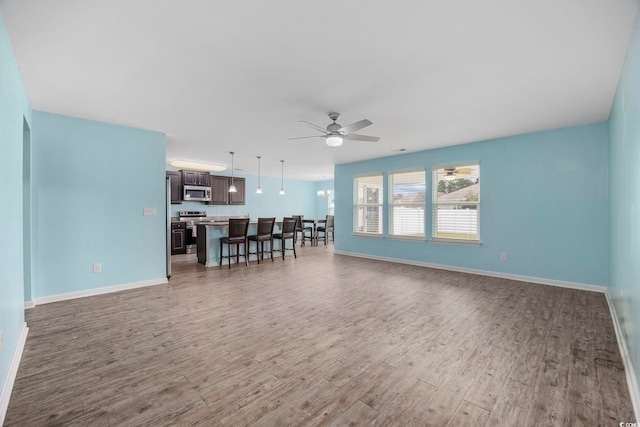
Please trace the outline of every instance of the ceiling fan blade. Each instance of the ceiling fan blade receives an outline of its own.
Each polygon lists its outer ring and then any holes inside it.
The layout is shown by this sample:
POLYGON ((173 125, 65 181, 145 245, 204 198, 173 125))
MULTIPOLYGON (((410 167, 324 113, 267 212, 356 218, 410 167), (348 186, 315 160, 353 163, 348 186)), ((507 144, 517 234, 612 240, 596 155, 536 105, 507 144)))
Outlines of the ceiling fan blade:
POLYGON ((380 137, 376 137, 363 135, 355 134, 351 134, 344 136, 344 139, 353 140, 365 141, 372 142, 376 142, 380 140, 380 137))
POLYGON ((321 132, 325 134, 326 134, 327 130, 324 128, 309 122, 305 121, 300 121, 298 122, 304 123, 321 132))
POLYGON ((312 138, 323 138, 326 136, 324 135, 318 135, 314 136, 310 136, 300 137, 289 138, 289 140, 307 139, 312 138))
POLYGON ((372 124, 372 122, 366 119, 359 121, 342 127, 339 131, 343 131, 349 134, 352 132, 359 130, 372 124))

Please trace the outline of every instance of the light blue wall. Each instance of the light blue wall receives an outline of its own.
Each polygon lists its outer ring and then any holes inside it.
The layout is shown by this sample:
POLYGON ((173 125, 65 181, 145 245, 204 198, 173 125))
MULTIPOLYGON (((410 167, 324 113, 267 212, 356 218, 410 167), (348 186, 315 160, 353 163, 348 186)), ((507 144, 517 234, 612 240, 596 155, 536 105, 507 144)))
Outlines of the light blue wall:
POLYGON ((316 181, 315 192, 316 190, 315 211, 315 218, 325 218, 328 213, 329 207, 329 200, 335 197, 334 180, 316 181), (317 192, 321 190, 325 192, 325 196, 318 196, 317 192), (330 191, 334 195, 327 195, 325 191, 330 191))
MULTIPOLYGON (((608 209, 607 164, 608 124, 601 123, 517 136, 335 166, 336 206, 336 250, 501 273, 603 286, 608 282, 608 209), (426 200, 431 200, 431 167, 471 161, 480 161, 481 176, 480 247, 357 237, 353 236, 353 177, 383 171, 387 177, 388 172, 423 167, 427 170, 426 200), (508 261, 500 261, 500 252, 508 252, 508 261)), ((425 230, 431 230, 430 203, 427 203, 425 230)), ((385 204, 385 219, 389 212, 385 204)))
POLYGON ((640 16, 638 14, 610 116, 609 177, 610 209, 610 266, 609 291, 622 328, 635 372, 640 376, 640 209, 640 16))
MULTIPOLYGON (((172 216, 179 216, 178 211, 206 211, 208 216, 245 216, 248 212, 252 219, 275 216, 277 218, 299 214, 312 218, 315 212, 315 201, 316 197, 315 182, 289 179, 284 179, 285 196, 278 195, 281 185, 281 178, 261 176, 262 194, 255 194, 258 183, 258 175, 238 175, 245 178, 246 193, 245 197, 246 205, 238 206, 222 206, 208 205, 203 202, 184 202, 179 205, 172 205, 172 216)), ((227 175, 224 173, 214 173, 218 175, 227 175)))
POLYGON ((4 343, 0 358, 0 388, 5 383, 11 359, 15 350, 24 321, 23 254, 23 123, 31 123, 31 112, 28 100, 2 16, 0 13, 0 228, 1 232, 0 236, 0 330, 3 334, 4 343))
POLYGON ((165 134, 35 111, 33 115, 32 136, 33 229, 34 247, 32 286, 32 297, 36 298, 108 286, 165 278, 165 194, 165 134), (143 216, 144 207, 157 208, 157 216, 143 216), (102 263, 102 273, 93 273, 92 263, 102 263))

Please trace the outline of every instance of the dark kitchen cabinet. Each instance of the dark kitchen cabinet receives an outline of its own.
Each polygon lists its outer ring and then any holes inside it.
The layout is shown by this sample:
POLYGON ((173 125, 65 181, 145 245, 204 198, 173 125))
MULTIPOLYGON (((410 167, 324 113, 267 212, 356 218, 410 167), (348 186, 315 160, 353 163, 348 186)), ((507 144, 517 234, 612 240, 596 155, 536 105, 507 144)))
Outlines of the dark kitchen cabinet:
POLYGON ((222 176, 210 175, 212 194, 209 204, 216 205, 245 205, 245 178, 234 177, 233 181, 237 191, 236 193, 229 193, 229 188, 231 184, 231 178, 226 176, 222 176))
POLYGON ((228 177, 224 176, 219 176, 211 175, 210 179, 211 183, 211 200, 208 204, 215 205, 228 205, 228 187, 229 189, 228 177))
POLYGON ((172 222, 171 227, 171 255, 180 254, 186 254, 186 222, 172 222))
POLYGON ((166 171, 166 176, 170 178, 171 188, 171 204, 182 204, 182 187, 181 174, 176 171, 166 171))
MULTIPOLYGON (((233 182, 238 192, 233 193, 229 193, 229 204, 234 205, 245 205, 245 178, 238 178, 234 177, 233 182)), ((231 185, 231 179, 229 179, 229 185, 231 185)))
POLYGON ((183 185, 204 186, 210 186, 210 176, 209 172, 196 171, 188 170, 181 170, 182 182, 183 185))

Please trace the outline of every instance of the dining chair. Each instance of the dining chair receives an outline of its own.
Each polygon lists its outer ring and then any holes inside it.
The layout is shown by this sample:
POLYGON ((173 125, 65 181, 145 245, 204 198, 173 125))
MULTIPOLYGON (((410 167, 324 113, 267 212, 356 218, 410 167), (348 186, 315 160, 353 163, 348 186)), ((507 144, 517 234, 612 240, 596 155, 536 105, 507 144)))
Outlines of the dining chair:
POLYGON ((282 257, 284 261, 286 250, 293 250, 294 258, 297 258, 296 250, 295 245, 296 225, 298 221, 296 218, 290 217, 284 217, 281 228, 281 233, 276 233, 273 235, 274 239, 281 241, 280 250, 282 253, 282 257), (286 241, 291 239, 292 243, 292 248, 286 248, 286 241))
POLYGON ((331 241, 334 242, 334 215, 327 215, 325 224, 321 226, 318 226, 316 230, 316 234, 323 233, 324 245, 327 246, 328 234, 331 233, 331 241))
POLYGON ((272 262, 273 262, 273 233, 275 222, 275 217, 271 218, 258 218, 257 230, 255 235, 248 235, 249 242, 254 241, 256 242, 256 252, 248 252, 251 254, 257 254, 258 265, 261 259, 264 255, 264 243, 269 241, 269 250, 272 262))
POLYGON ((248 242, 247 238, 249 222, 249 218, 230 218, 228 227, 229 231, 228 236, 224 236, 220 238, 220 266, 221 266, 224 258, 228 258, 229 270, 231 267, 231 246, 235 244, 236 250, 236 263, 239 263, 239 257, 242 256, 245 258, 245 262, 247 266, 249 265, 248 258, 248 242), (227 255, 223 256, 223 247, 225 243, 227 246, 227 255), (240 245, 244 245, 244 254, 240 254, 240 245))
POLYGON ((292 217, 297 219, 297 221, 295 229, 295 233, 294 244, 297 243, 298 235, 299 233, 301 237, 301 246, 305 246, 305 240, 310 240, 308 241, 313 242, 313 228, 310 226, 305 226, 303 221, 304 217, 303 215, 292 215, 292 217), (310 233, 307 235, 306 233, 310 233))

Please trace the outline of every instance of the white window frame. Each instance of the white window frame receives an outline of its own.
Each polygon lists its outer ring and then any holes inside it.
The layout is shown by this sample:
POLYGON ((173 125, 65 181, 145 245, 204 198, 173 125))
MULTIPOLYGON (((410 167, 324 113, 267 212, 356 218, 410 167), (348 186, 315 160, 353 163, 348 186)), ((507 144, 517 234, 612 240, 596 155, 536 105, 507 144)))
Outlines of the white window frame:
POLYGON ((354 224, 353 235, 371 237, 383 237, 384 211, 383 207, 384 201, 384 175, 381 173, 377 174, 362 175, 354 177, 354 224), (365 178, 372 178, 375 177, 379 177, 380 181, 379 187, 371 187, 377 189, 379 197, 377 203, 368 203, 364 193, 362 199, 365 203, 359 203, 359 191, 358 180, 365 178), (378 230, 375 232, 367 231, 368 225, 366 212, 377 208, 378 216, 378 230), (362 227, 359 228, 359 216, 362 216, 362 227), (361 208, 363 211, 361 214, 361 208))
POLYGON ((388 177, 388 190, 389 194, 388 198, 389 212, 389 238, 405 240, 425 240, 425 224, 426 198, 421 202, 410 202, 396 203, 394 199, 394 178, 399 175, 422 173, 422 182, 426 196, 426 171, 423 167, 418 169, 404 170, 389 172, 388 177), (396 208, 403 207, 418 209, 422 210, 422 220, 419 226, 422 232, 408 234, 404 233, 399 233, 395 226, 396 218, 396 208))
POLYGON ((446 165, 440 165, 432 168, 432 237, 432 241, 438 243, 451 243, 475 246, 480 245, 481 197, 480 194, 482 190, 478 189, 478 201, 472 201, 468 202, 462 201, 438 201, 438 185, 440 180, 438 178, 438 171, 444 169, 462 169, 466 167, 478 167, 478 184, 480 184, 480 178, 481 172, 479 160, 473 162, 469 162, 446 165), (438 215, 439 207, 451 206, 454 211, 455 207, 468 206, 476 206, 475 213, 476 229, 475 238, 455 237, 450 236, 444 237, 438 236, 438 215))

